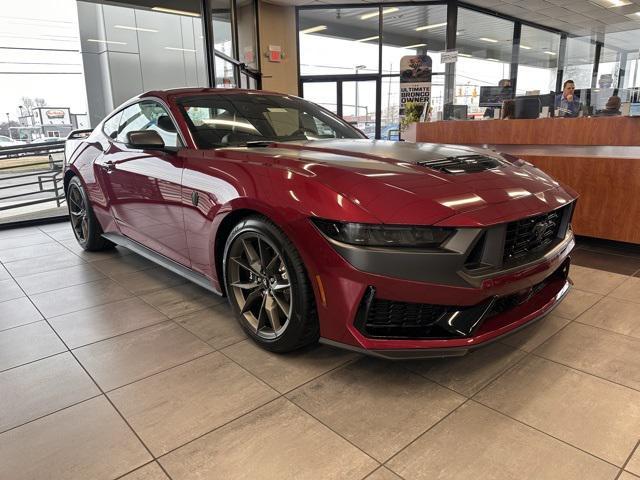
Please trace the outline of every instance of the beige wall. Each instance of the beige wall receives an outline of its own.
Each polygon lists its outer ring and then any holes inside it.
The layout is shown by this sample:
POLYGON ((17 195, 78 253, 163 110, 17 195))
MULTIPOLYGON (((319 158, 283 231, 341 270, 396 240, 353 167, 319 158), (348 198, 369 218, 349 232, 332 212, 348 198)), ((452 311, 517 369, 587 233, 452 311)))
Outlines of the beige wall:
POLYGON ((262 88, 266 90, 298 95, 297 62, 295 7, 270 4, 259 0, 260 47, 262 79, 262 88), (269 45, 279 45, 286 56, 279 64, 271 62, 264 55, 268 51, 269 45))

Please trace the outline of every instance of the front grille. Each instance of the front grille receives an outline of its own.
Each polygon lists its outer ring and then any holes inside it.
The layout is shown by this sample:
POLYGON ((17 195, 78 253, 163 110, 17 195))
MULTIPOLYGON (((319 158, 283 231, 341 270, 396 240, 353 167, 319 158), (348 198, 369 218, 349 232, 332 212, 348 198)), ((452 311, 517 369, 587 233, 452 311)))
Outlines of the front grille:
POLYGON ((519 259, 526 256, 532 252, 541 252, 548 248, 558 236, 562 218, 563 210, 559 209, 548 213, 512 222, 507 225, 503 261, 506 265, 511 261, 519 259))
POLYGON ((459 156, 443 158, 441 159, 418 162, 417 164, 446 173, 452 174, 475 173, 504 166, 504 163, 495 158, 482 155, 463 155, 459 156))
POLYGON ((364 332, 367 336, 374 337, 397 338, 451 338, 451 334, 441 329, 435 323, 451 310, 451 307, 439 305, 412 303, 373 298, 371 302, 367 315, 362 324, 364 332))

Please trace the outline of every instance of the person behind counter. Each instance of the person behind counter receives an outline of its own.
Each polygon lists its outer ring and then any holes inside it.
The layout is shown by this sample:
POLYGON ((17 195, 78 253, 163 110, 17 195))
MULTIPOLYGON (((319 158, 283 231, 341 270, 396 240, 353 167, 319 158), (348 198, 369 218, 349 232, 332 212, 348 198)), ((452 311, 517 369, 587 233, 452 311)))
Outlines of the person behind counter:
POLYGON ((505 100, 502 105, 501 118, 504 119, 514 119, 515 117, 515 101, 513 100, 505 100))
POLYGON ((563 90, 562 94, 557 95, 555 99, 555 108, 557 112, 557 116, 570 117, 577 117, 581 110, 580 98, 574 95, 575 88, 575 84, 573 80, 566 80, 563 85, 563 90))
MULTIPOLYGON (((503 79, 498 82, 498 87, 501 87, 503 94, 511 94, 511 88, 512 84, 510 79, 503 79)), ((483 115, 483 118, 494 118, 494 107, 487 107, 483 115)))
POLYGON ((621 100, 619 96, 610 96, 606 104, 605 109, 598 111, 596 115, 599 116, 616 116, 621 115, 620 107, 621 105, 621 100))

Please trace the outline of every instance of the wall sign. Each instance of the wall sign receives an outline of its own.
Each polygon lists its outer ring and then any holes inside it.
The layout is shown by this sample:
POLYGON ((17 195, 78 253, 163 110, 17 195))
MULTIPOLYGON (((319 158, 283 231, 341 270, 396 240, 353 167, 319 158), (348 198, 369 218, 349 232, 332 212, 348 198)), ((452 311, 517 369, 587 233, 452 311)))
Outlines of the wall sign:
POLYGON ((451 51, 447 51, 442 53, 441 56, 441 63, 456 63, 458 58, 458 52, 457 50, 453 50, 451 51))

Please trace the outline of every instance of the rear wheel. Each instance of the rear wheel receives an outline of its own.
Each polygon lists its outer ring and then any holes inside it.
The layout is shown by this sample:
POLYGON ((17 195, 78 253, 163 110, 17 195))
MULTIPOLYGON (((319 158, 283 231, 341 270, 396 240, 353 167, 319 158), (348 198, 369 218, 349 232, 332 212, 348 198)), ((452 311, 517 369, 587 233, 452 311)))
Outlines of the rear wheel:
POLYGON ((245 219, 232 230, 226 243, 224 267, 227 295, 242 327, 252 339, 264 348, 276 352, 287 352, 315 342, 319 335, 316 309, 312 290, 302 261, 296 249, 280 229, 264 217, 255 216, 245 219))
POLYGON ((79 244, 84 249, 90 251, 97 251, 111 248, 115 245, 101 236, 102 230, 95 216, 81 182, 78 177, 74 176, 70 181, 67 190, 67 201, 72 229, 79 244))

